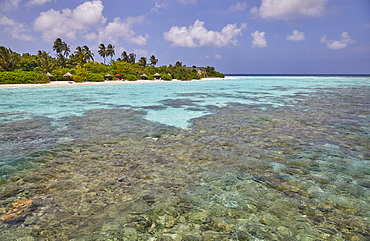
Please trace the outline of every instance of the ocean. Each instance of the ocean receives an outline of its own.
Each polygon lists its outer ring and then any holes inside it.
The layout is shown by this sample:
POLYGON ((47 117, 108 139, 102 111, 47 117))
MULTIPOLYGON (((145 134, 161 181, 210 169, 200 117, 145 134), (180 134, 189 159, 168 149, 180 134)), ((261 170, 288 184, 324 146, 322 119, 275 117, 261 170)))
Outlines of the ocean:
POLYGON ((0 240, 370 240, 370 78, 365 76, 230 76, 221 80, 169 82, 138 84, 71 86, 35 88, 0 88, 0 240))

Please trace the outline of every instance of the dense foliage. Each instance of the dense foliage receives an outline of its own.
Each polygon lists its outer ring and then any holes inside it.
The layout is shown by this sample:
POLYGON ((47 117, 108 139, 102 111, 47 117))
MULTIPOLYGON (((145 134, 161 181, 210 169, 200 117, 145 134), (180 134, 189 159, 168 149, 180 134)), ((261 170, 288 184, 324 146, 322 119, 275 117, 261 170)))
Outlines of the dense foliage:
POLYGON ((0 84, 27 84, 46 83, 50 82, 49 78, 43 73, 36 72, 30 71, 16 71, 12 72, 0 72, 0 84))
POLYGON ((128 54, 124 51, 117 60, 112 59, 115 54, 115 47, 110 44, 106 46, 101 43, 97 52, 104 59, 104 63, 94 62, 94 55, 88 46, 77 46, 75 51, 72 53, 69 45, 57 37, 52 47, 55 52, 55 57, 50 56, 47 52, 39 50, 36 55, 25 53, 21 55, 4 46, 0 46, 0 84, 10 84, 43 83, 52 81, 65 80, 79 82, 93 81, 94 82, 103 81, 107 79, 123 79, 133 81, 140 79, 147 79, 151 80, 158 78, 165 80, 170 80, 175 79, 182 80, 199 79, 205 77, 224 77, 224 75, 216 71, 214 67, 187 67, 178 61, 173 65, 156 67, 158 60, 153 54, 148 61, 146 57, 141 57, 136 61, 136 54, 132 53, 128 54), (110 57, 110 63, 106 65, 106 57, 110 57), (64 76, 68 72, 73 75, 69 76, 64 76), (45 73, 49 73, 48 77, 45 73))

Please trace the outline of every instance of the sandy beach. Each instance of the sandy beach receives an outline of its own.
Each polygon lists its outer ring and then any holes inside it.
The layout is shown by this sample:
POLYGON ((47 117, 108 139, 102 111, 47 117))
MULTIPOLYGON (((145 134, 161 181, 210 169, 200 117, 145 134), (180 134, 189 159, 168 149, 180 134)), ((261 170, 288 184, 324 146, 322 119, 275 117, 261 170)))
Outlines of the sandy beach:
MULTIPOLYGON (((127 84, 135 84, 152 83, 173 82, 179 82, 182 80, 178 80, 174 79, 170 81, 158 80, 143 80, 131 81, 119 80, 115 81, 93 82, 86 82, 78 83, 71 81, 53 81, 49 83, 41 84, 4 84, 0 85, 0 88, 21 88, 42 87, 49 87, 70 86, 76 86, 97 85, 106 85, 127 84)), ((221 80, 224 78, 201 78, 203 79, 195 80, 190 80, 193 81, 204 81, 217 80, 221 80)))

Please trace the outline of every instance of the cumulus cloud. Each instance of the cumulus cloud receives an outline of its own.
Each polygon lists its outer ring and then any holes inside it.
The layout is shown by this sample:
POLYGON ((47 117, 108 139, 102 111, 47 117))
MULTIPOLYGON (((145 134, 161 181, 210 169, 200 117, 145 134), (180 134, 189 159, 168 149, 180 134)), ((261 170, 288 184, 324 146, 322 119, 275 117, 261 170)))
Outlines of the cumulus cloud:
POLYGON ((178 2, 182 3, 180 4, 189 5, 193 5, 197 4, 197 0, 178 0, 178 2))
POLYGON ((5 16, 4 16, 0 18, 0 25, 4 26, 5 27, 5 31, 14 39, 18 39, 26 41, 31 41, 35 39, 31 36, 32 35, 27 34, 28 30, 24 24, 20 23, 17 22, 12 19, 10 19, 5 16))
POLYGON ((346 48, 348 45, 355 42, 356 41, 352 40, 347 32, 343 32, 341 35, 341 36, 340 40, 329 40, 325 34, 320 40, 320 43, 325 43, 327 47, 328 48, 332 50, 337 50, 346 48))
POLYGON ((297 30, 293 30, 292 34, 287 36, 286 39, 292 41, 301 41, 305 40, 305 34, 304 32, 300 32, 297 30))
POLYGON ((268 45, 265 38, 265 32, 261 32, 257 30, 255 32, 251 33, 251 35, 253 38, 252 43, 252 47, 260 48, 264 48, 268 47, 268 45))
POLYGON ((39 5, 43 5, 48 2, 51 2, 51 0, 30 0, 27 5, 32 6, 39 5))
POLYGON ((324 14, 326 4, 327 4, 328 0, 303 0, 305 1, 299 0, 262 0, 261 6, 258 8, 254 6, 251 10, 251 14, 258 15, 262 18, 267 19, 289 19, 303 16, 307 16, 312 17, 319 16, 324 14))
POLYGON ((205 46, 212 47, 221 47, 229 45, 237 45, 238 43, 236 36, 238 36, 247 25, 243 23, 240 28, 237 28, 236 24, 229 24, 224 27, 220 32, 207 30, 204 26, 204 22, 196 20, 194 24, 186 27, 173 26, 169 31, 164 33, 164 39, 168 41, 172 42, 172 46, 189 47, 201 47, 205 46))
POLYGON ((106 18, 102 14, 104 7, 101 0, 94 1, 88 1, 83 3, 72 10, 67 8, 60 11, 58 11, 51 9, 45 12, 40 13, 40 16, 35 20, 34 25, 34 30, 42 32, 42 36, 44 40, 50 42, 54 41, 58 37, 62 38, 66 38, 68 40, 75 40, 78 35, 84 35, 93 30, 105 24, 106 18))
POLYGON ((229 11, 232 12, 242 11, 246 9, 247 9, 248 6, 247 5, 245 2, 237 2, 237 3, 230 6, 229 11))
POLYGON ((0 12, 4 12, 4 13, 12 10, 16 10, 18 7, 20 0, 0 0, 0 12))
POLYGON ((137 17, 129 17, 123 20, 119 17, 115 18, 113 22, 110 23, 105 27, 99 31, 98 36, 100 41, 107 41, 113 43, 117 43, 118 40, 121 39, 127 40, 128 42, 133 43, 139 45, 145 45, 149 36, 147 35, 143 36, 141 35, 137 35, 132 29, 133 24, 141 23, 146 19, 142 16, 137 17))

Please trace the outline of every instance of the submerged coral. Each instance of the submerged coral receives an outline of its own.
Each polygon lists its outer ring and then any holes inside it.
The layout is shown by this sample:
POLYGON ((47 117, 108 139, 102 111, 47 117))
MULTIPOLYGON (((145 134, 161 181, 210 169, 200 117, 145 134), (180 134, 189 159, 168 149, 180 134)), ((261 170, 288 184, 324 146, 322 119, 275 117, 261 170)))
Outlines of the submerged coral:
POLYGON ((56 145, 48 146, 48 152, 37 152, 45 159, 38 168, 16 175, 0 189, 2 218, 0 240, 240 240, 366 240, 370 239, 369 140, 369 109, 368 89, 352 88, 297 95, 297 101, 280 107, 233 104, 216 110, 214 114, 193 120, 191 128, 182 129, 142 120, 143 112, 113 109, 88 111, 84 116, 68 118, 68 126, 59 130, 58 138, 63 138, 63 142, 55 140, 56 145), (17 200, 30 200, 38 206, 27 206, 18 213, 17 200))

